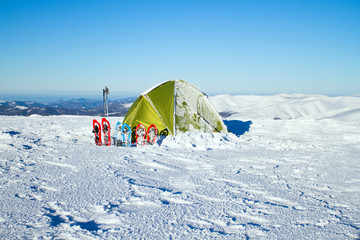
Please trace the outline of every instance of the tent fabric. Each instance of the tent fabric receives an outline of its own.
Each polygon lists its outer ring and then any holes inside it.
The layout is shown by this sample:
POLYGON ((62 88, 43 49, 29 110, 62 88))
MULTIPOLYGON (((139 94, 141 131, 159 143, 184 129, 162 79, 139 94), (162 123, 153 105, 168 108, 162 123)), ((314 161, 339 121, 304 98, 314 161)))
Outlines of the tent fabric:
MULTIPOLYGON (((147 94, 145 96, 147 95, 152 102, 154 106, 159 113, 165 126, 168 126, 170 131, 173 132, 173 129, 170 127, 174 125, 174 119, 173 115, 174 109, 174 88, 175 82, 173 81, 168 81, 159 86, 151 91, 147 94)), ((154 124, 157 126, 159 125, 154 124)))
POLYGON ((221 118, 209 101, 206 94, 191 84, 181 80, 172 80, 160 84, 144 92, 137 98, 128 111, 123 122, 128 124, 134 130, 140 122, 147 128, 152 124, 156 125, 160 133, 166 135, 174 135, 178 132, 194 131, 209 132, 227 132, 227 129, 221 118))

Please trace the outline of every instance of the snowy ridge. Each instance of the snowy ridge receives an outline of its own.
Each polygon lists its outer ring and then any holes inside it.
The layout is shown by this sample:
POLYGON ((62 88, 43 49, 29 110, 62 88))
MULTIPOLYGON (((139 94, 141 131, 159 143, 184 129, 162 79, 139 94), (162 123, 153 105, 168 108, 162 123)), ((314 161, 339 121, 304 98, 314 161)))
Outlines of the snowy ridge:
MULTIPOLYGON (((358 239, 360 235, 360 168, 359 164, 360 148, 360 123, 355 117, 359 113, 356 97, 346 97, 330 98, 322 96, 290 95, 278 95, 269 97, 221 95, 210 98, 219 112, 233 112, 224 120, 233 133, 223 134, 186 133, 159 139, 156 145, 134 148, 95 146, 92 131, 92 117, 82 116, 62 116, 0 117, 2 125, 0 133, 0 238, 11 239, 223 239, 358 239), (291 121, 284 117, 280 120, 274 121, 276 109, 285 116, 292 116, 291 121)), ((123 118, 109 117, 112 126, 123 118)))
POLYGON ((360 97, 353 96, 331 97, 319 95, 311 95, 295 94, 291 95, 287 94, 280 94, 278 95, 270 96, 242 95, 237 96, 225 95, 220 95, 209 98, 210 100, 215 107, 220 112, 228 112, 232 114, 234 119, 242 119, 246 120, 257 119, 288 119, 305 118, 310 119, 337 118, 341 115, 342 116, 341 120, 347 120, 351 121, 355 119, 359 119, 360 97))

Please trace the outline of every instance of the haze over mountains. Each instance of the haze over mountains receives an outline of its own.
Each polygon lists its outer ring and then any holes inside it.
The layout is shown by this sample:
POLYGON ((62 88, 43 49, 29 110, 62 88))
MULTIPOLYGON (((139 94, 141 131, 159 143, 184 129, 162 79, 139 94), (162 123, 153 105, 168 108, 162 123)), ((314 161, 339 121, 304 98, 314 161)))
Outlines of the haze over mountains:
MULTIPOLYGON (((227 118, 234 114, 242 119, 247 120, 255 119, 259 118, 264 119, 285 119, 308 118, 320 119, 325 118, 349 118, 353 120, 360 117, 360 95, 331 97, 323 95, 285 94, 279 94, 270 96, 252 95, 240 95, 234 96, 225 94, 208 97, 223 118, 227 118), (259 111, 252 111, 255 105, 259 111)), ((61 100, 51 102, 23 101, 5 101, 0 98, 0 115, 11 116, 22 116, 39 115, 43 116, 56 115, 74 115, 97 116, 102 116, 104 112, 103 107, 103 101, 86 98, 77 98, 79 99, 61 100)), ((109 100, 109 116, 125 116, 132 103, 135 101, 136 97, 128 97, 115 100, 109 100)))
MULTIPOLYGON (((85 115, 98 116, 103 114, 103 100, 96 100, 81 98, 78 99, 73 99, 65 101, 61 100, 53 102, 48 102, 20 101, 0 101, 0 115, 8 115, 28 116, 36 114, 44 116, 55 115, 85 115)), ((121 99, 109 101, 109 116, 124 116, 131 104, 136 98, 124 98, 121 99)))

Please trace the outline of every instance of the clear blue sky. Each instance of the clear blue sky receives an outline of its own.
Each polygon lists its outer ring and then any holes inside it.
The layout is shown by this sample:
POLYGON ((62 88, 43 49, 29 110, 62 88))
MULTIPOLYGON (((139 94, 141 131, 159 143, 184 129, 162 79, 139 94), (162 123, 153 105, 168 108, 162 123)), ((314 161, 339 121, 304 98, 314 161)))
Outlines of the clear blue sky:
POLYGON ((0 92, 17 93, 48 92, 88 92, 101 91, 106 84, 112 92, 140 92, 160 82, 172 79, 181 79, 191 82, 207 92, 216 93, 272 94, 279 93, 300 93, 338 95, 347 95, 360 93, 360 1, 332 0, 286 0, 282 1, 202 0, 127 0, 101 1, 1 0, 0 7, 0 92))

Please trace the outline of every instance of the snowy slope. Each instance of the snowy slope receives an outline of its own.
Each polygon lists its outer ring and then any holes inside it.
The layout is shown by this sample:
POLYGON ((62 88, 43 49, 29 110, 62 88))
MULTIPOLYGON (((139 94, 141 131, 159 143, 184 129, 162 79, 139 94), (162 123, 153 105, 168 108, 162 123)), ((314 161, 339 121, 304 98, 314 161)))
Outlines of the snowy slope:
POLYGON ((233 113, 232 118, 237 119, 249 120, 256 119, 291 119, 304 118, 311 119, 336 118, 343 116, 342 120, 354 121, 360 117, 360 96, 351 96, 331 97, 319 95, 306 95, 296 94, 292 95, 284 94, 278 94, 280 95, 270 96, 242 95, 238 96, 224 95, 215 96, 210 99, 216 108, 221 112, 233 113))
MULTIPOLYGON (((184 134, 159 140, 157 145, 140 148, 101 147, 95 146, 91 130, 92 117, 68 116, 43 117, 39 116, 23 117, 0 116, 0 239, 28 238, 35 239, 140 239, 253 239, 356 239, 360 237, 360 144, 359 97, 335 97, 295 95, 257 96, 236 96, 221 95, 210 98, 219 112, 232 112, 226 122, 239 136, 232 134, 184 134)), ((113 125, 122 118, 111 117, 109 122, 113 125)))

